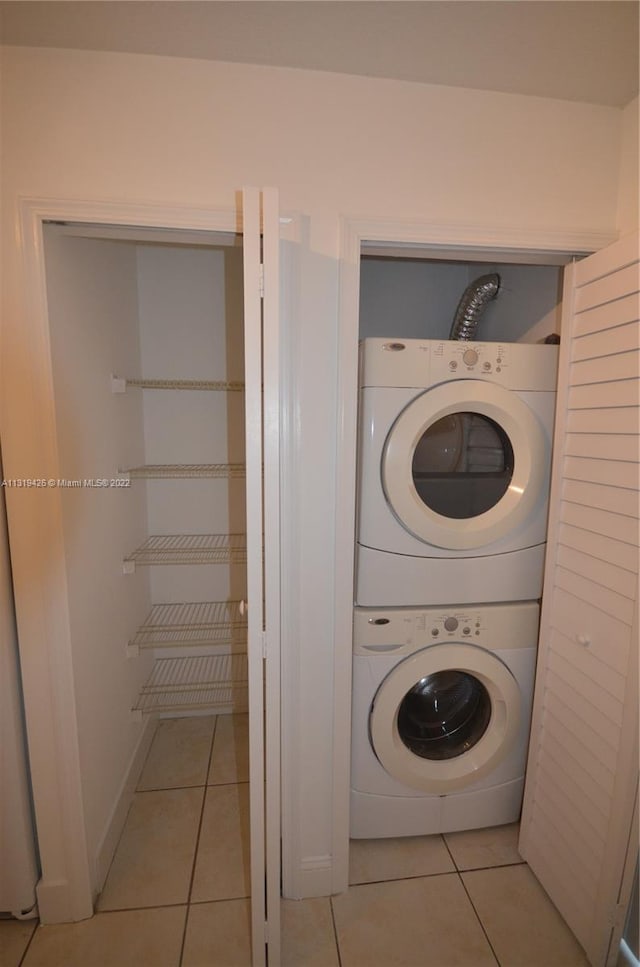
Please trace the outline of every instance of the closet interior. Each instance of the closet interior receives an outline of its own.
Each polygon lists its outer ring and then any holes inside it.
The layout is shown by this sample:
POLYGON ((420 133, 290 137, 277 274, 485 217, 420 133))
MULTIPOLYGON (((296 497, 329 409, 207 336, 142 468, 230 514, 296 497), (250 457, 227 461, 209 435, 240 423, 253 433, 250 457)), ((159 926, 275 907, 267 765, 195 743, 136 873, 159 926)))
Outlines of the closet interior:
POLYGON ((104 853, 103 840, 126 773, 156 718, 247 711, 246 528, 245 524, 243 308, 242 240, 240 236, 48 223, 43 228, 60 480, 56 481, 62 503, 66 575, 76 697, 83 797, 90 856, 104 853))
POLYGON ((549 264, 548 254, 539 264, 536 255, 498 254, 490 261, 485 254, 481 262, 469 252, 435 252, 370 244, 363 246, 360 270, 360 338, 385 337, 428 339, 448 339, 457 307, 467 286, 480 276, 490 273, 500 274, 500 288, 497 298, 487 304, 482 314, 475 337, 475 341, 542 342, 549 335, 560 332, 563 271, 561 264, 549 264))

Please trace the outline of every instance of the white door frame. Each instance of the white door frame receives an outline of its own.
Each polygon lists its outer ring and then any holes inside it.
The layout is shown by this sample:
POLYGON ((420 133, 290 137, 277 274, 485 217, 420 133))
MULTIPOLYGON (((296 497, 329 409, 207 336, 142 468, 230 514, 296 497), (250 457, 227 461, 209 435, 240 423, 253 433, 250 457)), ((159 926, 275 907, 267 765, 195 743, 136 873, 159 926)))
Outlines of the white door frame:
MULTIPOLYGON (((32 780, 42 872, 37 892, 41 921, 53 923, 85 919, 93 914, 96 873, 86 847, 71 643, 64 562, 64 540, 60 494, 58 488, 45 489, 27 509, 13 500, 10 487, 7 494, 10 541, 20 574, 30 574, 33 580, 16 582, 19 635, 30 642, 30 648, 22 650, 21 661, 32 780), (43 539, 47 545, 48 581, 37 571, 43 539)), ((242 233, 241 215, 237 209, 215 209, 89 200, 27 197, 18 200, 16 233, 22 257, 20 335, 28 350, 29 370, 19 373, 3 372, 2 429, 8 475, 13 471, 14 451, 22 456, 21 466, 48 479, 61 478, 57 444, 42 225, 49 220, 125 227, 223 233, 242 233), (19 399, 22 426, 29 426, 29 442, 26 449, 18 443, 19 427, 5 413, 19 399), (12 397, 12 389, 20 380, 20 393, 12 397)), ((283 398, 288 399, 287 372, 281 373, 283 398)))
POLYGON ((242 198, 244 230, 243 244, 244 274, 246 474, 247 548, 249 732, 250 771, 250 799, 252 966, 280 965, 280 815, 280 628, 281 624, 280 601, 281 564, 280 555, 280 455, 281 417, 280 394, 279 203, 276 189, 244 188, 242 198))
POLYGON ((383 254, 402 248, 417 257, 443 257, 445 251, 448 258, 509 261, 509 256, 531 255, 533 261, 558 263, 569 262, 572 256, 589 254, 611 243, 617 236, 598 232, 551 232, 452 224, 447 225, 359 216, 342 216, 340 228, 340 269, 338 335, 338 387, 335 494, 336 498, 334 585, 334 658, 332 891, 339 894, 348 888, 350 749, 346 738, 350 733, 355 514, 360 263, 363 244, 370 250, 383 254))

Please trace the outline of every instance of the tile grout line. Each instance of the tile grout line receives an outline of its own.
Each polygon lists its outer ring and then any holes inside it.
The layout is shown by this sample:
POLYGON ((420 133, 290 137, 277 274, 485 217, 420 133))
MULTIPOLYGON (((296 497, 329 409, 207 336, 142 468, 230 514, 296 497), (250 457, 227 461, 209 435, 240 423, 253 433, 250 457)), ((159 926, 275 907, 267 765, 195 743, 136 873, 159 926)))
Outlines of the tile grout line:
POLYGON ((460 872, 457 872, 464 891, 468 898, 474 912, 484 934, 498 967, 502 967, 502 966, 496 952, 474 903, 460 872))
POLYGON ((21 957, 20 958, 17 967, 21 967, 25 962, 27 955, 37 931, 40 927, 40 923, 39 918, 29 938, 21 957))
POLYGON ((450 857, 454 867, 455 872, 460 873, 460 871, 458 867, 454 856, 451 850, 444 834, 441 833, 439 834, 446 849, 450 857))
POLYGON ((454 865, 455 871, 459 879, 464 891, 467 896, 485 937, 498 967, 502 967, 487 932, 475 906, 467 889, 462 876, 462 871, 459 869, 452 851, 451 850, 444 834, 440 834, 443 842, 449 854, 454 865))
POLYGON ((196 839, 189 887, 187 892, 185 918, 182 940, 178 962, 178 967, 181 967, 183 960, 190 911, 192 890, 194 881, 199 847, 208 787, 207 780, 208 780, 213 756, 213 748, 218 725, 219 716, 215 715, 214 726, 212 732, 209 754, 207 762, 204 787, 201 810, 196 839))
POLYGON ((333 901, 333 896, 329 896, 329 901, 335 944, 338 962, 338 967, 342 967, 342 961, 338 934, 333 901))

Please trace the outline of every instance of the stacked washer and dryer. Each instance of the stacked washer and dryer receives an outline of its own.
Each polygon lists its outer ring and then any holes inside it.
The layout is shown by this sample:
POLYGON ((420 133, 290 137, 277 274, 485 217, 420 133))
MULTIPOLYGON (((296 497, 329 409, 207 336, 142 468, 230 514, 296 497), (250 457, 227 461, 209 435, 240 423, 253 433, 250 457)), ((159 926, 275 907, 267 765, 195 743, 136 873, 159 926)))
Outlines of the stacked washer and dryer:
POLYGON ((533 692, 547 519, 551 448, 556 394, 557 346, 473 341, 469 338, 442 340, 370 338, 360 342, 359 444, 352 724, 351 837, 362 838, 420 835, 497 825, 516 821, 521 807, 533 692))

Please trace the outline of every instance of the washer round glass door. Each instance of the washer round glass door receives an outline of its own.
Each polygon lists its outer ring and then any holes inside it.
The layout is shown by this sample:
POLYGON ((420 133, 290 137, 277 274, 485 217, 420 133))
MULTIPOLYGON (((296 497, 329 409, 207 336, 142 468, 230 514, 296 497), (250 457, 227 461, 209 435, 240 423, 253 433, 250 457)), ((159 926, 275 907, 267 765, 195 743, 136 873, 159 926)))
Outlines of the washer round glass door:
POLYGON ((381 473, 385 496, 396 517, 415 537, 439 547, 454 549, 468 549, 481 547, 503 537, 524 521, 541 496, 545 480, 548 450, 541 426, 526 404, 516 395, 503 387, 478 380, 457 380, 442 384, 421 394, 404 409, 390 430, 383 449, 381 473))
POLYGON ((387 772, 406 785, 423 791, 441 793, 471 784, 489 773, 511 750, 519 729, 521 709, 520 690, 511 672, 496 656, 480 647, 454 643, 426 647, 398 664, 382 682, 373 700, 369 721, 370 738, 375 754, 387 772))

